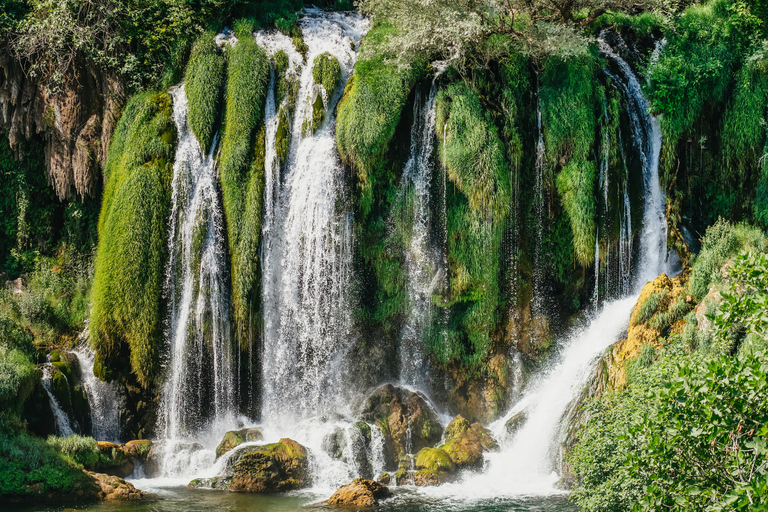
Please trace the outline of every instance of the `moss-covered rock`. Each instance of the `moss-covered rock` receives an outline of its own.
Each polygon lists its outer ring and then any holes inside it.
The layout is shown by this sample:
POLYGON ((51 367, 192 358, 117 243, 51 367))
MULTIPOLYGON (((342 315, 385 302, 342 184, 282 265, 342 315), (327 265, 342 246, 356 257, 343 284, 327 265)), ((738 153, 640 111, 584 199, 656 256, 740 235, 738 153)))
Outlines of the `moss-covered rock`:
POLYGON ((420 393, 387 384, 374 391, 364 404, 359 417, 364 421, 379 426, 385 438, 385 454, 388 467, 394 467, 399 459, 407 453, 406 444, 410 433, 410 442, 414 452, 426 447, 433 446, 441 440, 442 427, 435 412, 420 393))
POLYGON ((445 434, 446 442, 441 448, 459 468, 467 468, 478 469, 482 467, 484 452, 495 451, 499 448, 497 443, 493 438, 490 431, 478 423, 470 424, 462 415, 457 415, 446 428, 445 434))
POLYGON ((380 483, 375 481, 358 478, 350 483, 342 486, 325 502, 330 505, 369 507, 378 505, 379 501, 387 498, 391 496, 389 489, 380 483))
POLYGON ((457 467, 448 453, 441 448, 424 448, 418 452, 416 459, 416 465, 415 484, 419 486, 437 485, 448 482, 454 479, 457 467))
POLYGON ((221 99, 221 90, 225 64, 224 57, 216 46, 213 33, 207 32, 201 35, 193 46, 185 75, 185 91, 188 101, 188 120, 190 128, 197 138, 204 152, 208 152, 212 143, 216 124, 217 124, 221 99))
POLYGON ((153 444, 151 440, 142 439, 144 440, 133 440, 126 443, 123 447, 123 451, 130 456, 141 461, 146 461, 152 448, 153 444))
POLYGON ((263 440, 263 436, 260 430, 256 429, 245 428, 237 431, 228 431, 224 436, 216 449, 216 458, 220 457, 229 451, 243 443, 248 442, 255 442, 263 440))
POLYGON ((513 415, 506 421, 505 426, 506 433, 510 436, 514 436, 519 430, 523 426, 527 419, 527 412, 525 409, 518 412, 513 415))
POLYGON ((206 488, 235 491, 264 493, 281 492, 299 489, 309 485, 308 458, 308 452, 302 445, 290 439, 285 438, 276 443, 244 448, 240 450, 228 461, 226 474, 215 478, 194 480, 189 483, 189 487, 206 488))
POLYGON ((312 70, 313 78, 315 84, 322 85, 329 99, 335 90, 341 78, 341 67, 337 58, 326 52, 315 57, 312 70))

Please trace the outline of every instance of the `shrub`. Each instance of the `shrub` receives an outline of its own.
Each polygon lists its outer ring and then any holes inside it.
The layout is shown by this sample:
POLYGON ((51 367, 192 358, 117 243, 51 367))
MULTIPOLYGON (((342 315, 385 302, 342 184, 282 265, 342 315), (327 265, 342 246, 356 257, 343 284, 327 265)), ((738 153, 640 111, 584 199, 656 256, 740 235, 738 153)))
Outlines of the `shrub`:
POLYGON ((167 94, 143 93, 131 98, 113 136, 105 170, 106 183, 99 225, 99 239, 92 296, 93 305, 90 323, 91 341, 97 357, 97 368, 104 372, 103 377, 109 377, 109 371, 123 372, 127 370, 125 363, 130 352, 130 368, 144 386, 158 378, 161 299, 166 251, 166 231, 169 206, 175 132, 171 117, 171 100, 167 94))
POLYGON ((224 72, 224 59, 214 41, 215 34, 211 32, 205 32, 199 37, 192 48, 185 75, 185 91, 188 101, 188 121, 190 128, 197 138, 203 150, 207 154, 212 143, 219 113, 221 98, 221 89, 224 72))
POLYGON ((34 365, 26 354, 20 350, 7 348, 0 346, 0 403, 6 411, 19 414, 27 397, 31 394, 35 381, 39 378, 34 365))
POLYGON ((47 443, 51 446, 66 459, 77 465, 88 467, 94 467, 100 461, 100 451, 95 440, 91 437, 82 436, 74 434, 66 437, 48 436, 47 443))

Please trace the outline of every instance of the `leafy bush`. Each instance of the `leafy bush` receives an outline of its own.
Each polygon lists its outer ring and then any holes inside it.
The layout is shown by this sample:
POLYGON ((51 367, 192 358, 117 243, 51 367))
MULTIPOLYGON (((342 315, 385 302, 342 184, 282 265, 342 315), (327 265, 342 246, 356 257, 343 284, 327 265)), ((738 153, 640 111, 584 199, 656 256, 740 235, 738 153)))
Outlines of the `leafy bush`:
POLYGON ((332 55, 328 53, 324 53, 314 58, 312 72, 314 82, 323 86, 329 98, 334 92, 341 77, 341 67, 337 59, 332 55))
POLYGON ((188 121, 190 128, 197 138, 205 154, 209 151, 212 143, 221 101, 221 89, 224 72, 224 59, 214 41, 215 34, 211 32, 206 32, 199 37, 192 48, 185 75, 185 91, 188 101, 188 121))
POLYGON ((695 300, 700 301, 706 296, 711 285, 720 282, 723 276, 721 270, 726 261, 743 251, 754 252, 764 252, 766 244, 765 237, 761 230, 750 226, 744 223, 738 224, 733 224, 724 220, 720 220, 708 229, 703 237, 701 251, 692 264, 692 270, 688 285, 689 292, 695 300))
POLYGON ((4 410, 12 413, 19 414, 26 399, 33 390, 34 384, 38 377, 34 365, 26 354, 20 350, 0 346, 0 402, 4 410))
POLYGON ((77 465, 88 467, 93 467, 100 461, 100 452, 96 442, 92 437, 82 436, 75 434, 66 437, 48 436, 47 443, 51 446, 66 459, 77 465))
POLYGON ((170 195, 175 129, 171 119, 171 99, 167 94, 144 93, 131 97, 114 135, 104 171, 106 182, 99 225, 99 240, 92 297, 93 306, 90 323, 91 341, 97 357, 97 369, 104 372, 103 377, 109 377, 109 371, 124 372, 129 369, 125 363, 130 353, 130 368, 143 385, 156 381, 158 375, 161 299, 166 251, 166 232, 170 195))

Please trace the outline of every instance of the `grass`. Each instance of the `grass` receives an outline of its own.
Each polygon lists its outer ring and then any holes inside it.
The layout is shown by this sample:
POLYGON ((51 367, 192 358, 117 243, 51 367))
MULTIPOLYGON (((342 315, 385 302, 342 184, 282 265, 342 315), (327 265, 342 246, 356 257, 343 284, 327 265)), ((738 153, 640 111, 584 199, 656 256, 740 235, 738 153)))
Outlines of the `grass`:
POLYGON ((159 373, 161 302, 164 266, 166 259, 166 232, 169 209, 175 130, 171 117, 171 98, 166 94, 149 92, 132 96, 114 133, 105 169, 106 184, 99 223, 99 244, 96 258, 90 326, 91 342, 97 357, 97 371, 106 379, 132 370, 143 387, 157 381, 159 373))
POLYGON ((668 293, 668 290, 664 289, 664 290, 649 295, 646 299, 640 306, 637 314, 634 319, 634 323, 637 325, 648 322, 657 312, 662 301, 668 293))
MULTIPOLYGON (((264 174, 264 134, 259 135, 269 78, 269 62, 265 52, 251 37, 240 38, 234 47, 227 50, 227 69, 226 106, 221 151, 219 156, 221 185, 226 219, 231 261, 234 315, 238 333, 248 332, 248 312, 252 303, 259 300, 258 261, 258 250, 261 228, 262 197, 264 174)), ((241 336, 240 340, 247 340, 248 336, 241 336)))
POLYGON ((222 81, 224 76, 224 57, 216 46, 214 40, 215 34, 211 32, 205 32, 197 39, 192 48, 185 75, 185 90, 188 101, 188 120, 190 128, 197 138, 205 154, 209 151, 213 138, 220 110, 222 81))
POLYGON ((335 90, 341 77, 341 67, 339 61, 332 55, 328 53, 324 53, 314 58, 312 71, 314 82, 323 86, 329 99, 335 90))

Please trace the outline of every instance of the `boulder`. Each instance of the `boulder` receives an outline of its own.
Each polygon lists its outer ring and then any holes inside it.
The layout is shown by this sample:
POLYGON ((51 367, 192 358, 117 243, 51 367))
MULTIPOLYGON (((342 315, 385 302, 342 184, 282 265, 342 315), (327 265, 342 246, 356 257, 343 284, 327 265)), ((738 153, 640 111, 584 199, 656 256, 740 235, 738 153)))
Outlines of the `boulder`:
POLYGON ((389 473, 385 472, 383 472, 379 475, 378 482, 384 485, 389 485, 391 481, 391 477, 389 473))
POLYGON ((378 426, 385 437, 385 455, 388 467, 396 467, 398 460, 407 453, 415 453, 423 448, 433 446, 439 442, 442 436, 442 427, 435 412, 422 394, 389 384, 385 384, 373 392, 364 404, 359 416, 364 421, 378 426))
POLYGON ((391 496, 389 489, 385 486, 375 481, 358 478, 350 483, 342 486, 336 491, 326 503, 332 505, 369 507, 378 505, 379 500, 385 499, 391 496))
POLYGON ((483 463, 483 456, 485 452, 498 450, 498 444, 493 438, 490 431, 478 423, 470 424, 462 415, 457 415, 448 426, 445 431, 446 443, 440 448, 446 453, 457 467, 461 469, 467 468, 480 469, 483 463))
POLYGON ((217 459, 240 444, 247 442, 255 442, 263 440, 263 436, 260 430, 248 428, 235 431, 228 431, 224 436, 222 440, 216 449, 216 457, 217 459))
POLYGON ((305 447, 290 439, 284 438, 277 443, 247 447, 237 451, 227 462, 225 475, 212 478, 192 480, 188 487, 217 489, 234 491, 268 493, 288 491, 303 488, 309 484, 308 453, 305 447))
POLYGON ((86 473, 94 479, 101 489, 98 497, 102 500, 133 500, 142 498, 146 496, 143 492, 135 488, 132 484, 127 482, 121 478, 114 476, 86 471, 86 473))
POLYGON ((527 411, 524 409, 514 414, 506 421, 505 426, 506 431, 509 436, 513 436, 517 433, 527 420, 527 411))
POLYGON ((126 443, 123 447, 123 451, 128 455, 143 462, 147 460, 152 447, 152 441, 148 440, 133 440, 126 443))
POLYGON ((454 479, 457 467, 447 452, 441 448, 424 448, 416 455, 416 464, 415 485, 420 486, 437 485, 448 482, 454 479))
POLYGON ((132 474, 135 468, 135 464, 133 458, 124 451, 124 446, 104 441, 97 441, 97 446, 102 456, 99 461, 94 467, 90 468, 106 475, 121 478, 127 478, 132 474))

